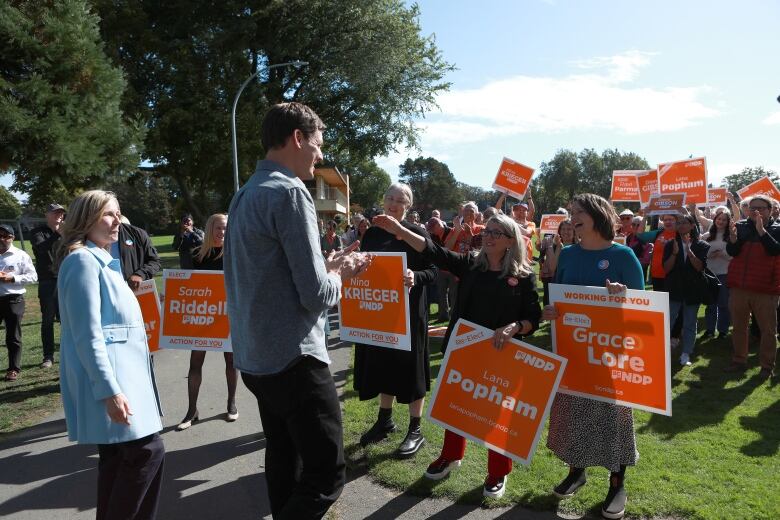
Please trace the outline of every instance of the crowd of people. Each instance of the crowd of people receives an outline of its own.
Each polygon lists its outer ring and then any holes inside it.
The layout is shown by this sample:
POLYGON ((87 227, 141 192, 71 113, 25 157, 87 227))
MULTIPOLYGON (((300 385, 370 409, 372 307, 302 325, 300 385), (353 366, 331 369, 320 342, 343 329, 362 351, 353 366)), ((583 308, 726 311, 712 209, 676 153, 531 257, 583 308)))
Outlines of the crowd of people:
MULTIPOLYGON (((669 293, 673 343, 680 343, 679 365, 691 365, 697 339, 697 316, 701 305, 707 305, 704 337, 732 335, 733 355, 726 372, 746 371, 751 314, 760 340, 760 379, 774 376, 780 292, 780 206, 763 194, 703 212, 692 205, 685 213, 652 217, 618 209, 596 194, 579 194, 556 211, 565 216, 555 233, 543 236, 534 222, 536 210, 531 191, 505 215, 503 199, 481 212, 475 202, 465 201, 450 219, 435 209, 423 226, 409 185, 394 183, 384 195, 382 213, 370 219, 355 214, 343 231, 336 221, 318 222, 312 198, 305 185, 322 159, 323 122, 309 107, 295 102, 272 106, 262 123, 261 140, 267 155, 231 202, 228 213, 211 215, 202 232, 186 214, 173 241, 182 268, 224 271, 233 353, 224 353, 227 390, 226 421, 239 418, 235 400, 238 376, 257 399, 266 441, 265 474, 272 515, 276 519, 322 518, 346 484, 342 420, 327 349, 327 311, 339 302, 342 282, 365 271, 376 252, 406 252, 411 334, 411 351, 355 345, 354 385, 360 400, 378 400, 377 420, 359 437, 363 447, 384 440, 395 430, 393 403, 408 405, 409 427, 395 454, 402 459, 415 456, 426 441, 420 428, 425 396, 430 389, 429 302, 438 301, 438 319, 448 323, 442 349, 460 317, 495 331, 493 342, 498 350, 511 338, 531 337, 543 321, 560 319, 555 306, 549 304, 548 283, 604 287, 610 294, 647 287, 669 293), (258 320, 257 316, 284 317, 258 320)), ((53 324, 59 315, 62 326, 60 366, 62 396, 69 438, 99 447, 97 518, 155 518, 166 454, 161 439, 160 404, 142 316, 132 291, 160 270, 160 260, 146 232, 123 221, 116 196, 95 189, 79 196, 66 208, 54 203, 46 211, 47 223, 32 234, 36 262, 12 245, 14 229, 0 225, 0 303, 9 353, 8 381, 19 378, 24 285, 39 282, 44 369, 54 362, 53 324)), ((631 408, 559 393, 551 407, 547 447, 570 468, 550 493, 566 499, 586 484, 588 467, 606 467, 611 473, 601 512, 606 519, 622 518, 626 508, 625 471, 639 460, 631 408)), ((466 439, 446 429, 440 454, 423 473, 428 480, 445 479, 465 457, 466 439)), ((197 405, 205 352, 192 351, 188 376, 188 407, 176 430, 187 430, 199 419, 197 405)), ((495 498, 504 495, 513 460, 490 450, 482 494, 495 498)))

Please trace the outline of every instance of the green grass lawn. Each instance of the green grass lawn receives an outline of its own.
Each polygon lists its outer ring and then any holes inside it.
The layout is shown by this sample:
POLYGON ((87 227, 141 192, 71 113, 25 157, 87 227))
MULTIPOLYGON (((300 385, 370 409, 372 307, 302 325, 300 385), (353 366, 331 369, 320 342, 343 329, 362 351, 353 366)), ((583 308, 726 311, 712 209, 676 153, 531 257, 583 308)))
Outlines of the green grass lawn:
MULTIPOLYGON (((37 294, 37 285, 27 286, 25 311, 22 328, 22 371, 17 382, 6 382, 0 379, 0 439, 12 432, 36 423, 60 406, 59 381, 59 367, 57 362, 49 369, 38 368, 43 356, 40 329, 40 309, 37 294)), ((163 268, 178 268, 178 254, 171 248, 172 236, 155 236, 152 240, 160 255, 163 268)), ((7 351, 4 345, 0 350, 0 361, 3 377, 8 364, 7 351)), ((59 344, 59 324, 55 322, 55 343, 59 344)), ((155 278, 159 289, 161 288, 161 274, 155 278)), ((55 352, 55 361, 59 360, 59 347, 55 352)), ((29 243, 26 241, 27 250, 31 253, 29 243)), ((0 337, 4 338, 5 330, 0 337)), ((18 240, 15 245, 20 246, 18 240)))
MULTIPOLYGON (((780 519, 780 459, 777 455, 780 442, 780 388, 777 380, 761 383, 756 379, 758 368, 753 368, 740 378, 728 378, 721 370, 730 360, 731 342, 727 339, 698 340, 693 365, 681 369, 677 363, 678 351, 673 354, 673 417, 667 417, 638 411, 634 413, 640 459, 637 466, 627 470, 628 512, 631 518, 673 517, 699 519, 780 519)), ((427 444, 412 460, 397 460, 392 454, 406 433, 409 413, 404 405, 395 405, 394 417, 400 429, 389 440, 363 449, 358 444, 359 436, 376 420, 377 400, 360 402, 352 388, 350 375, 344 413, 345 444, 351 466, 365 465, 372 476, 386 485, 425 496, 447 497, 459 502, 480 503, 483 480, 486 474, 486 450, 470 442, 461 468, 442 481, 434 484, 423 478, 424 469, 439 455, 444 430, 423 420, 427 444)), ((582 514, 589 511, 597 516, 607 489, 608 471, 603 468, 588 469, 588 483, 574 498, 559 502, 549 491, 567 474, 567 467, 546 448, 546 430, 529 467, 517 465, 509 477, 507 492, 500 501, 488 500, 486 506, 519 504, 532 509, 582 514)), ((550 349, 550 326, 546 324, 527 341, 539 347, 550 349)), ((437 375, 441 363, 440 340, 431 341, 433 377, 437 375)), ((756 367, 758 361, 753 344, 750 365, 756 367)))

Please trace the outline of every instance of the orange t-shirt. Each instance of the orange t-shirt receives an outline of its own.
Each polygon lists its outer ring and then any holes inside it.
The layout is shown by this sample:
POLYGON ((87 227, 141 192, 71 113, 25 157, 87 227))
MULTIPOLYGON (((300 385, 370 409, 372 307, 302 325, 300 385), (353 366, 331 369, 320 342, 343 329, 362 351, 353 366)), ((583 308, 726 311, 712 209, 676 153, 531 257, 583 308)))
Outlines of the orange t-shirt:
POLYGON ((651 266, 651 277, 661 279, 665 278, 665 271, 663 267, 663 254, 665 241, 674 239, 677 231, 664 229, 661 233, 659 233, 654 244, 651 266))

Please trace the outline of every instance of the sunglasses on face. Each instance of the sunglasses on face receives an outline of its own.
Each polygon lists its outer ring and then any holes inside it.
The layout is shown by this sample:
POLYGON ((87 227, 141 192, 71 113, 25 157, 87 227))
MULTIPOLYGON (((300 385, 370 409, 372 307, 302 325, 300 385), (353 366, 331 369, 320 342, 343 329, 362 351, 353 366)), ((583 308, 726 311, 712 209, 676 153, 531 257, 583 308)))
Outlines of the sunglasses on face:
POLYGON ((625 217, 620 217, 621 220, 630 220, 634 217, 627 216, 623 216, 625 217))
POLYGON ((5 240, 14 238, 13 235, 1 234, 0 235, 0 240, 5 240))
POLYGON ((498 239, 502 236, 509 238, 512 238, 512 236, 501 231, 497 230, 484 229, 480 233, 481 236, 486 237, 490 237, 494 239, 498 239))

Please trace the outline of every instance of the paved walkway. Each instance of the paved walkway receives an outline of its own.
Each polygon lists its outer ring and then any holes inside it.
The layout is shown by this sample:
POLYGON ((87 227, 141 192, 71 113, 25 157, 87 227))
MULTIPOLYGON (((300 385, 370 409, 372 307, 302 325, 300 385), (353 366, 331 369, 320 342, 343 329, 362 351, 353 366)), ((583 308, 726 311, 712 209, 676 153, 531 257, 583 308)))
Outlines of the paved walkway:
MULTIPOLYGON (((158 519, 164 520, 253 519, 270 517, 263 466, 265 443, 255 399, 240 382, 237 400, 240 417, 235 423, 225 423, 226 387, 222 376, 224 364, 221 355, 207 355, 199 403, 200 421, 184 433, 173 430, 186 411, 186 378, 189 356, 188 351, 163 351, 155 355, 157 379, 165 413, 163 437, 167 452, 163 490, 158 519)), ((94 514, 97 455, 94 447, 77 445, 67 441, 63 415, 60 411, 37 425, 21 431, 0 445, 0 519, 15 520, 93 519, 94 514)), ((348 483, 341 497, 327 517, 332 520, 373 519, 458 519, 519 518, 537 520, 565 518, 551 513, 536 513, 517 508, 487 510, 477 506, 457 505, 447 500, 417 497, 380 487, 359 471, 348 472, 348 483)), ((350 360, 350 345, 337 342, 331 349, 332 371, 339 387, 343 386, 350 360)))

